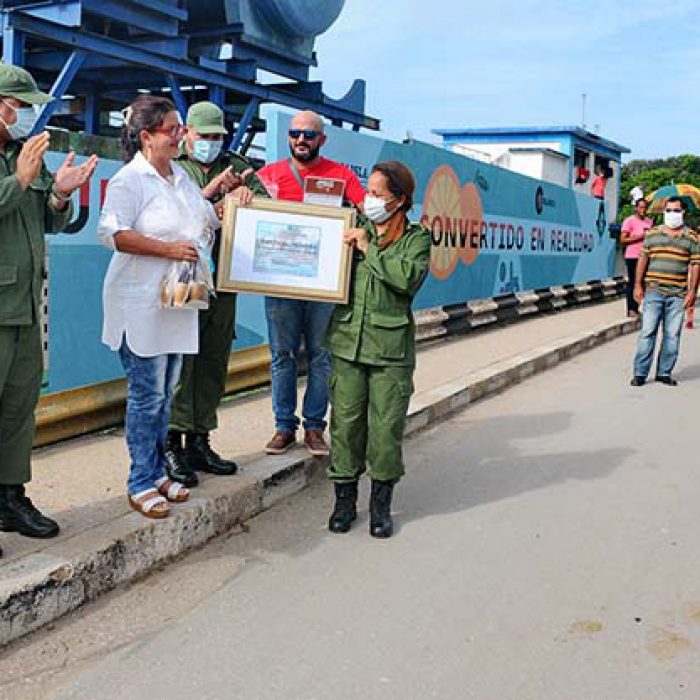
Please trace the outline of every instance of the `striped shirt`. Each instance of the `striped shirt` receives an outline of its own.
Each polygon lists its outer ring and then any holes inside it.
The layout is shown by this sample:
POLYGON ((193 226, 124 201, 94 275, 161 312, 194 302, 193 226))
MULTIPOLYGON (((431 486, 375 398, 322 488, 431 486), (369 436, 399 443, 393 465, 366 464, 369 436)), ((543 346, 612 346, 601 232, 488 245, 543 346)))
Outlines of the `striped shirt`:
POLYGON ((640 256, 648 258, 648 265, 644 279, 646 286, 667 295, 683 295, 687 292, 689 264, 700 264, 700 244, 695 233, 687 227, 683 227, 678 236, 667 234, 663 227, 654 227, 647 233, 640 256))

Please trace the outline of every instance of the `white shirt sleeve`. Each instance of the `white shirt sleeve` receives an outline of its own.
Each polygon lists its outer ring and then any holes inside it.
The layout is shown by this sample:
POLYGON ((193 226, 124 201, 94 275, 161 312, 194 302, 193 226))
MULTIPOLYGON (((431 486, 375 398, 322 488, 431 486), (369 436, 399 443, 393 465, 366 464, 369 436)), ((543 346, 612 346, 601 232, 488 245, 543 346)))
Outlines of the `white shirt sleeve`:
POLYGON ((114 239, 115 234, 121 231, 133 229, 141 208, 141 189, 138 177, 132 178, 127 178, 120 172, 108 184, 104 203, 98 223, 98 236, 103 245, 111 249, 116 250, 114 239))

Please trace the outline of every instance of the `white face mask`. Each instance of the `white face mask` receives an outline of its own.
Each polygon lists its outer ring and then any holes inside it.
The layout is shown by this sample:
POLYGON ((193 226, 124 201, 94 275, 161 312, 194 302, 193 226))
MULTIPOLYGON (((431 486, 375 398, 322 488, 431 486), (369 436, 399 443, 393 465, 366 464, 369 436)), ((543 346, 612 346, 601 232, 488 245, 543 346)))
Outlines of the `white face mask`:
POLYGON ((684 211, 664 211, 664 223, 668 228, 675 229, 680 228, 683 224, 684 211))
POLYGON ((1 118, 12 140, 18 140, 24 138, 29 135, 36 121, 37 116, 37 112, 34 107, 16 108, 11 105, 7 102, 3 100, 4 103, 14 111, 16 115, 16 119, 14 124, 8 124, 5 120, 1 118))
POLYGON ((193 144, 192 155, 198 161, 205 164, 210 164, 218 157, 222 149, 223 142, 220 140, 214 140, 196 139, 193 144))
POLYGON ((387 211, 386 206, 388 204, 384 199, 367 194, 365 197, 364 202, 364 213, 370 220, 376 223, 382 223, 388 220, 397 210, 387 211))

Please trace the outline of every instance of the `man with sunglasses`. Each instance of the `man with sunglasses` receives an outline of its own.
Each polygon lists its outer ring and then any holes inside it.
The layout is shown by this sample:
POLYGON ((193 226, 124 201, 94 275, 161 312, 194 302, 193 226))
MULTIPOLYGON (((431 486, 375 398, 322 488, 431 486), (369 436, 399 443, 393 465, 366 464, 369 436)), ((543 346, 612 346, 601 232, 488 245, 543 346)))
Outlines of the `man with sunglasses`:
POLYGON ((645 384, 652 363, 659 325, 663 325, 663 337, 657 360, 656 380, 668 386, 676 386, 678 381, 671 375, 678 356, 685 309, 695 305, 698 282, 700 275, 700 245, 694 232, 684 225, 684 204, 680 197, 671 197, 666 201, 663 225, 652 229, 646 234, 640 256, 635 280, 634 297, 638 304, 644 302, 641 328, 634 364, 631 386, 641 386, 645 384))
POLYGON ((37 117, 34 107, 51 102, 53 98, 39 90, 32 76, 22 68, 0 63, 0 530, 17 532, 28 537, 47 538, 58 535, 59 524, 42 514, 25 494, 25 484, 31 480, 30 458, 35 430, 34 413, 42 382, 41 299, 44 266, 45 232, 60 232, 70 221, 72 215, 71 194, 89 180, 97 164, 97 156, 93 155, 79 165, 74 165, 75 154, 70 152, 53 176, 43 161, 51 140, 47 131, 31 136, 37 117))
MULTIPOLYGON (((189 487, 196 486, 198 482, 197 470, 223 476, 235 474, 237 470, 236 462, 223 458, 211 448, 209 435, 217 426, 217 410, 224 392, 231 345, 235 335, 236 294, 220 292, 209 299, 209 309, 199 312, 199 354, 184 356, 180 379, 173 399, 166 448, 169 476, 189 487)), ((236 153, 224 149, 224 138, 227 134, 223 112, 215 103, 203 101, 191 105, 186 115, 186 130, 183 142, 183 154, 176 160, 201 190, 204 197, 216 205, 222 202, 224 195, 245 185, 256 196, 267 196, 267 192, 256 176, 249 161, 236 153)), ((218 259, 219 239, 218 235, 211 255, 215 265, 218 259)))
MULTIPOLYGON (((329 449, 324 437, 328 399, 328 380, 330 373, 330 358, 328 350, 321 346, 335 305, 328 303, 266 297, 265 306, 272 357, 272 398, 276 432, 264 448, 267 454, 282 454, 295 444, 299 420, 296 415, 297 397, 297 361, 302 336, 305 344, 308 365, 307 384, 302 407, 305 446, 313 456, 329 455, 329 449)), ((323 120, 313 111, 303 111, 293 117, 288 134, 290 158, 266 165, 257 174, 272 196, 287 201, 304 201, 306 177, 317 177, 344 181, 344 202, 357 206, 363 203, 365 192, 357 177, 348 167, 320 156, 320 150, 326 141, 323 120)))

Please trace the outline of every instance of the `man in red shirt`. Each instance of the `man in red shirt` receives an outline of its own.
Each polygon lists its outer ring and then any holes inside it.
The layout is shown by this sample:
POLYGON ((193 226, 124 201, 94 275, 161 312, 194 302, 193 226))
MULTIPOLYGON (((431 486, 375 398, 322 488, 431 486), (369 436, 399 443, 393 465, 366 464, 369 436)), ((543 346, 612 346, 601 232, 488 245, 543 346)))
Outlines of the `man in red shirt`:
MULTIPOLYGON (((302 335, 306 350, 308 366, 307 383, 302 410, 305 443, 311 455, 320 456, 329 454, 329 449, 324 437, 328 399, 328 380, 330 373, 330 355, 322 345, 334 305, 330 303, 265 297, 265 307, 272 358, 272 400, 275 419, 275 434, 265 447, 267 454, 282 454, 295 444, 299 420, 296 415, 297 393, 297 361, 302 335)), ((313 111, 304 111, 296 115, 291 121, 288 138, 291 157, 265 166, 256 173, 273 198, 290 201, 304 201, 304 180, 310 176, 341 180, 345 183, 344 190, 345 203, 360 205, 366 194, 356 175, 346 166, 320 156, 320 149, 326 141, 323 120, 313 111)))

